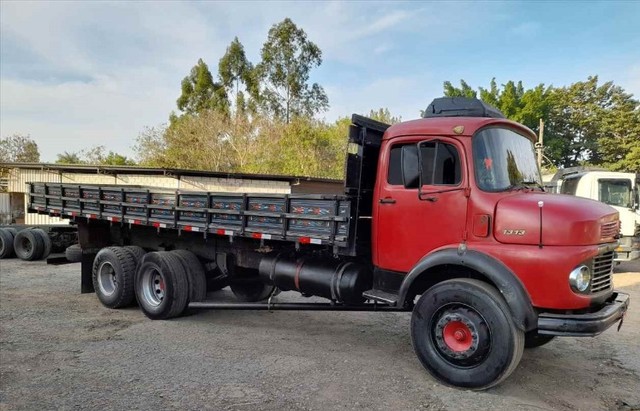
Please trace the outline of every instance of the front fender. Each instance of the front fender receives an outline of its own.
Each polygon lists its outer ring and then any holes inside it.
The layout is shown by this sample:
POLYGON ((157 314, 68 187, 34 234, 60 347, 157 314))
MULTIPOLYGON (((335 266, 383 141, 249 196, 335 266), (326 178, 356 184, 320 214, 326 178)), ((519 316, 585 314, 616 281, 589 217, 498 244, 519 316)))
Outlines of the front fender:
POLYGON ((457 249, 450 248, 434 252, 422 258, 405 277, 399 290, 398 301, 401 306, 411 302, 407 298, 412 284, 423 275, 431 268, 446 265, 453 265, 465 267, 475 270, 495 285, 505 299, 509 307, 516 326, 526 332, 537 328, 537 315, 531 303, 530 297, 522 283, 510 269, 494 258, 478 251, 468 250, 460 254, 457 249))

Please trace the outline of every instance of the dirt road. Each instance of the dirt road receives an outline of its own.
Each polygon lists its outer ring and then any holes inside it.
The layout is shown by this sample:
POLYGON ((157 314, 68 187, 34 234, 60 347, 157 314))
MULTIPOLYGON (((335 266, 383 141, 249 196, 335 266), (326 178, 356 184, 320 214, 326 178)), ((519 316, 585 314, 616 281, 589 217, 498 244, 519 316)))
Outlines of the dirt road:
MULTIPOLYGON (((497 388, 481 393, 452 389, 438 384, 422 368, 413 353, 409 339, 409 313, 250 312, 246 311, 202 312, 172 321, 149 321, 137 309, 111 310, 102 307, 93 294, 79 294, 79 265, 48 266, 43 262, 28 263, 16 260, 0 260, 0 410, 8 409, 217 409, 249 410, 300 409, 546 410, 640 410, 640 266, 620 266, 617 271, 633 269, 638 273, 615 273, 615 281, 633 300, 622 331, 610 330, 596 338, 564 338, 525 353, 520 366, 508 380, 497 388)), ((285 292, 279 299, 298 298, 285 292)), ((229 297, 224 289, 216 297, 229 297)))

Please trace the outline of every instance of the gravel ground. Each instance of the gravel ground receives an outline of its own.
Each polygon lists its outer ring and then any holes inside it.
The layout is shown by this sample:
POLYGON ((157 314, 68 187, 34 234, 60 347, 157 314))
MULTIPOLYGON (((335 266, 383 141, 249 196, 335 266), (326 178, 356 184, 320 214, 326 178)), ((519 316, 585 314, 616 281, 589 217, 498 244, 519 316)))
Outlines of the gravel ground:
MULTIPOLYGON (((640 410, 640 264, 619 265, 615 279, 616 285, 633 296, 631 307, 621 331, 610 330, 596 338, 561 338, 541 348, 526 351, 519 367, 507 381, 495 388, 482 393, 452 389, 438 384, 423 369, 413 354, 409 338, 409 313, 364 313, 209 311, 170 321, 148 321, 137 308, 110 310, 101 306, 93 294, 79 294, 79 264, 48 266, 44 262, 0 261, 0 409, 72 409, 76 408, 123 409, 227 409, 240 410, 281 409, 369 409, 482 410, 488 409, 559 410, 640 410)), ((225 289, 209 298, 230 298, 225 289)), ((298 299, 293 293, 283 293, 278 299, 298 299)))

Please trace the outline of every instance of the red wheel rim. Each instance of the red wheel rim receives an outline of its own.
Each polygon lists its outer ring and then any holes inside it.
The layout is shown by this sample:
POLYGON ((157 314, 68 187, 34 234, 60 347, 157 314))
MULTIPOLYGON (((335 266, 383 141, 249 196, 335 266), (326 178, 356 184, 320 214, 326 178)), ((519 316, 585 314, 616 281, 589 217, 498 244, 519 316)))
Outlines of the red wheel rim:
POLYGON ((455 352, 464 352, 470 349, 472 346, 473 341, 471 329, 461 321, 452 321, 447 323, 442 331, 444 341, 448 348, 455 352))

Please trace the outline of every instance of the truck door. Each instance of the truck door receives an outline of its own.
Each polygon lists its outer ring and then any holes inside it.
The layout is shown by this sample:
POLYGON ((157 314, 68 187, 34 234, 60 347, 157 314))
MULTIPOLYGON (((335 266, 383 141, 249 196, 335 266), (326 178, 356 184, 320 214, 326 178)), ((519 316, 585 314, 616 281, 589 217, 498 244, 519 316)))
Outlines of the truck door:
POLYGON ((407 272, 425 255, 438 248, 446 246, 457 247, 463 238, 466 222, 467 199, 464 188, 468 186, 463 148, 457 140, 446 138, 412 141, 385 145, 386 169, 381 171, 376 199, 377 214, 374 218, 374 264, 383 269, 401 272, 407 272))

